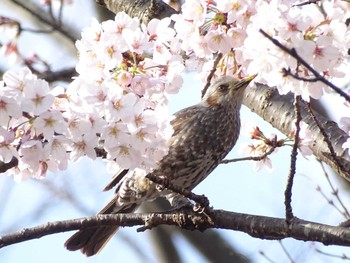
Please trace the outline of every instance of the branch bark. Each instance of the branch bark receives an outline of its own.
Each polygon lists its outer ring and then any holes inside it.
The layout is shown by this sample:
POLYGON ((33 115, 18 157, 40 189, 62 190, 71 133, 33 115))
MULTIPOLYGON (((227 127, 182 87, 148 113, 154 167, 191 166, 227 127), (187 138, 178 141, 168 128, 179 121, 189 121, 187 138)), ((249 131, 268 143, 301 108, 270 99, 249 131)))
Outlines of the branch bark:
MULTIPOLYGON (((203 232, 195 231, 188 231, 175 227, 161 226, 153 229, 150 233, 154 240, 159 242, 151 242, 156 251, 159 262, 184 262, 180 260, 177 260, 182 251, 176 244, 178 236, 181 235, 201 254, 210 262, 222 262, 243 263, 247 263, 251 262, 248 256, 243 252, 236 249, 234 245, 229 243, 223 235, 214 229, 209 229, 203 232)), ((141 208, 143 212, 168 211, 171 207, 168 201, 162 198, 160 198, 152 202, 147 202, 143 203, 141 208)))
POLYGON ((96 0, 97 3, 105 7, 114 13, 121 12, 126 12, 129 16, 134 17, 138 17, 143 23, 148 24, 149 21, 154 18, 162 19, 166 17, 170 17, 173 13, 174 14, 178 13, 172 8, 168 5, 162 1, 156 0, 140 0, 136 1, 126 0, 96 0))
POLYGON ((146 213, 132 214, 98 215, 91 217, 81 218, 70 220, 51 222, 31 228, 25 228, 19 231, 5 235, 0 236, 0 248, 17 243, 30 240, 35 239, 51 234, 80 229, 84 229, 98 225, 113 226, 117 225, 122 226, 134 226, 141 225, 143 229, 149 229, 161 225, 174 225, 189 230, 198 230, 203 231, 210 228, 215 228, 235 230, 240 231, 261 239, 278 240, 290 237, 297 240, 321 242, 326 245, 333 245, 350 246, 350 229, 343 227, 338 227, 321 224, 300 219, 294 217, 288 224, 285 219, 237 213, 220 210, 212 210, 209 215, 204 213, 200 214, 190 211, 183 211, 168 213, 146 213))

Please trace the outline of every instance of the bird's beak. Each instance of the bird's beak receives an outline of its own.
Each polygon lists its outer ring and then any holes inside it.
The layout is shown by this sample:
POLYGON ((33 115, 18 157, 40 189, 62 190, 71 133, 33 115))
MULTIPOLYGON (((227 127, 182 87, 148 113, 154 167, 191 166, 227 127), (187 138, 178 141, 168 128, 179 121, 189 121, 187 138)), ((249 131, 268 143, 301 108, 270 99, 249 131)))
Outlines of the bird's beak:
POLYGON ((249 76, 240 80, 239 83, 239 88, 246 88, 249 84, 257 75, 258 74, 254 74, 254 75, 249 76))
POLYGON ((249 83, 257 76, 257 74, 253 74, 255 75, 252 75, 242 79, 241 81, 248 84, 249 83))

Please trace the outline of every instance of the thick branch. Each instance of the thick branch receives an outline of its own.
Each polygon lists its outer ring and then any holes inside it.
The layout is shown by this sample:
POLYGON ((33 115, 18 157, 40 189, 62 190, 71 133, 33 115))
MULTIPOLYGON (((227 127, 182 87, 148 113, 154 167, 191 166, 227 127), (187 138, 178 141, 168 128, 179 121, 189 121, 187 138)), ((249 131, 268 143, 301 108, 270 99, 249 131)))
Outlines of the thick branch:
MULTIPOLYGON (((344 131, 339 128, 335 122, 331 121, 320 114, 314 111, 314 114, 323 128, 331 140, 331 143, 337 156, 332 156, 328 146, 314 119, 308 111, 307 105, 304 103, 300 103, 300 111, 302 118, 302 120, 308 124, 311 131, 314 142, 311 146, 311 149, 316 157, 327 164, 340 174, 341 176, 350 181, 350 157, 346 151, 342 148, 342 144, 347 140, 348 136, 344 131), (341 163, 340 167, 337 163, 341 163)), ((255 87, 250 89, 244 99, 244 103, 247 107, 260 116, 266 121, 286 135, 289 135, 294 118, 293 102, 294 98, 294 94, 280 95, 276 88, 271 88, 265 85, 257 83, 255 87)))
POLYGON ((18 159, 14 157, 13 157, 10 162, 6 163, 2 162, 1 160, 0 163, 0 173, 3 173, 12 168, 18 165, 18 159))
POLYGON ((161 0, 140 0, 136 1, 124 0, 96 0, 97 3, 105 7, 114 13, 125 11, 123 12, 127 13, 131 17, 137 17, 146 24, 152 19, 155 18, 162 19, 166 17, 170 17, 173 14, 177 13, 175 10, 161 0))
POLYGON ((50 83, 56 81, 60 81, 71 82, 73 77, 78 74, 77 73, 75 69, 76 68, 67 68, 60 70, 56 71, 52 71, 42 72, 38 74, 37 74, 39 78, 45 79, 46 81, 50 83))
POLYGON ((265 239, 278 240, 290 237, 298 240, 309 241, 316 241, 328 245, 335 245, 350 246, 350 231, 348 228, 325 225, 294 218, 287 224, 284 219, 260 216, 256 216, 219 210, 212 210, 209 217, 204 214, 198 214, 188 211, 184 212, 162 213, 130 214, 100 215, 84 218, 46 223, 42 225, 30 228, 26 228, 10 234, 0 236, 0 248, 13 244, 42 237, 46 235, 79 229, 83 229, 95 226, 109 225, 132 226, 141 225, 150 228, 160 225, 173 225, 190 230, 198 230, 203 231, 209 228, 216 228, 236 230, 244 232, 254 237, 265 239))

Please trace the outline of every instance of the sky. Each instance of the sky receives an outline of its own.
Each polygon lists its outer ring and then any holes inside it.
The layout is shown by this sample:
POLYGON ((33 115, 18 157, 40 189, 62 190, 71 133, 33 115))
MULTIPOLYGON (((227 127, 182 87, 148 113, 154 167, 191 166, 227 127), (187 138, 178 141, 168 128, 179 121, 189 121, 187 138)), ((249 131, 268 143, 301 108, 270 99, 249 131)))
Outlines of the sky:
MULTIPOLYGON (((112 193, 105 193, 101 191, 111 176, 105 172, 104 162, 95 162, 85 159, 77 163, 70 165, 68 170, 57 174, 49 174, 45 180, 29 180, 20 184, 15 183, 11 177, 0 176, 0 233, 13 231, 47 222, 74 218, 95 214, 108 200, 112 193), (61 189, 69 189, 79 203, 75 205, 70 202, 70 197, 64 196, 58 197, 54 194, 61 189)), ((289 169, 291 147, 284 147, 271 157, 273 166, 272 172, 265 169, 254 171, 252 162, 243 162, 221 165, 202 183, 193 191, 198 194, 205 194, 214 208, 243 213, 284 218, 284 191, 289 169)), ((0 262, 47 262, 49 258, 52 263, 65 262, 115 262, 115 257, 121 262, 140 262, 140 259, 133 247, 143 247, 147 245, 145 262, 154 262, 155 258, 147 231, 142 233, 137 233, 135 228, 126 228, 121 230, 97 257, 87 258, 78 252, 68 252, 62 245, 72 232, 52 235, 35 240, 13 245, 0 250, 0 262)), ((334 199, 319 163, 312 157, 306 159, 298 155, 298 166, 293 191, 293 206, 295 215, 303 219, 335 225, 343 221, 342 217, 321 195, 316 189, 319 186, 329 198, 334 199)), ((319 244, 288 239, 281 241, 269 241, 253 238, 243 233, 232 231, 218 230, 226 239, 255 262, 269 262, 258 253, 262 251, 275 262, 289 262, 287 255, 283 250, 284 245, 295 262, 337 262, 336 259, 326 257, 314 250, 318 248, 328 253, 338 254, 349 253, 347 248, 331 246, 327 247, 319 244)), ((185 83, 179 94, 173 95, 170 101, 170 111, 173 113, 180 109, 197 103, 200 98, 201 84, 193 73, 184 75, 185 83)), ((65 65, 72 66, 77 60, 70 55, 74 47, 68 45, 66 50, 58 49, 54 42, 48 44, 46 36, 35 36, 36 49, 44 52, 43 57, 55 54, 52 65, 58 69, 65 65)), ((241 111, 242 123, 253 123, 267 134, 276 133, 279 139, 285 137, 244 106, 241 111)), ((204 262, 180 236, 177 241, 186 262, 204 262)), ((7 5, 10 1, 0 1, 0 15, 9 14, 25 19, 24 14, 18 14, 15 9, 7 5)), ((238 142, 227 158, 242 157, 237 149, 250 141, 249 137, 242 133, 238 142)), ((331 179, 339 190, 339 194, 343 202, 348 206, 350 201, 347 192, 335 177, 331 175, 331 179)), ((86 5, 86 11, 79 22, 83 26, 89 25, 93 10, 86 5)), ((329 105, 339 105, 339 101, 329 96, 325 101, 329 105)), ((33 40, 31 34, 26 34, 21 46, 33 40)), ((73 7, 68 12, 77 12, 73 7)), ((0 60, 3 66, 7 61, 0 60)), ((76 2, 85 3, 81 0, 76 2)))

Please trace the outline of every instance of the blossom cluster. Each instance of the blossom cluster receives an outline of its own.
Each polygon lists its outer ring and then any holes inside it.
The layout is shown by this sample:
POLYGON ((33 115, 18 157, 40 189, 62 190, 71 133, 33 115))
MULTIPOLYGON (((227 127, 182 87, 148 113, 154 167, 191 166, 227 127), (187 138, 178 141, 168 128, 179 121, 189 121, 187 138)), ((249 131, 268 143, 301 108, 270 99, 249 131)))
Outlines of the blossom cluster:
POLYGON ((223 56, 216 71, 216 75, 228 74, 247 75, 258 74, 255 81, 271 86, 276 86, 282 95, 290 91, 308 101, 310 96, 316 99, 321 97, 326 86, 318 82, 305 82, 298 80, 294 76, 312 80, 314 77, 311 72, 261 34, 259 30, 263 30, 286 47, 295 49, 298 54, 311 66, 328 79, 345 76, 340 67, 345 62, 350 44, 350 32, 345 23, 347 18, 345 14, 349 11, 349 7, 340 1, 322 2, 322 9, 316 4, 300 5, 299 1, 269 0, 224 0, 217 3, 211 1, 187 0, 182 7, 182 13, 173 17, 181 48, 188 53, 191 59, 187 61, 188 67, 193 67, 206 75, 212 67, 215 52, 221 52, 223 56), (285 74, 286 70, 291 74, 285 74))
MULTIPOLYGON (((216 64, 215 77, 222 75, 234 75, 240 78, 247 75, 258 74, 254 81, 277 87, 281 94, 289 92, 300 95, 307 101, 311 97, 319 99, 327 88, 318 82, 304 82, 294 78, 313 79, 312 73, 288 54, 281 50, 258 31, 263 30, 288 48, 292 48, 323 76, 329 79, 342 76, 341 67, 345 63, 350 45, 350 34, 345 22, 347 6, 337 1, 322 2, 322 9, 317 4, 299 5, 297 1, 273 0, 223 0, 219 2, 199 0, 185 0, 180 13, 161 20, 153 19, 146 25, 122 12, 117 14, 114 19, 100 23, 93 19, 91 26, 83 30, 81 39, 76 43, 79 59, 76 69, 79 74, 66 89, 58 87, 51 90, 46 82, 36 78, 27 68, 17 72, 11 71, 5 74, 0 93, 0 161, 7 162, 14 158, 18 159, 18 165, 13 169, 20 179, 33 175, 37 177, 44 176, 47 170, 65 169, 69 161, 75 161, 84 156, 96 159, 96 148, 102 149, 112 171, 121 168, 133 169, 139 166, 147 172, 167 151, 167 139, 173 134, 167 110, 168 94, 177 93, 182 84, 181 72, 185 69, 194 70, 204 79, 216 64)), ((19 25, 3 18, 0 23, 13 29, 8 31, 12 39, 3 51, 8 55, 16 49, 19 25)))
POLYGON ((94 20, 91 26, 83 30, 81 39, 76 44, 79 54, 79 61, 76 68, 79 75, 71 84, 67 92, 69 96, 71 105, 74 109, 74 114, 68 118, 72 121, 86 119, 91 125, 86 129, 94 131, 88 133, 88 139, 80 135, 81 140, 95 143, 99 139, 107 153, 107 160, 112 160, 111 164, 116 163, 118 168, 126 168, 133 169, 137 167, 148 169, 166 153, 168 148, 166 142, 172 133, 167 109, 168 101, 168 94, 177 93, 183 82, 180 74, 184 69, 182 57, 172 50, 170 44, 176 32, 169 27, 170 18, 161 20, 155 19, 151 20, 147 26, 139 23, 138 19, 129 17, 126 13, 122 12, 117 14, 114 20, 110 20, 100 23, 94 20))
POLYGON ((7 163, 16 157, 18 165, 7 173, 16 173, 15 178, 19 181, 31 176, 39 178, 45 176, 46 172, 65 169, 69 161, 77 161, 83 156, 96 159, 96 148, 104 150, 111 172, 121 168, 132 169, 138 167, 146 171, 150 170, 155 164, 168 150, 167 141, 172 133, 167 107, 169 94, 176 93, 182 84, 181 72, 184 68, 181 56, 173 54, 168 43, 175 33, 169 26, 170 20, 152 20, 147 27, 123 13, 118 13, 114 21, 107 21, 100 24, 95 21, 83 31, 81 40, 76 42, 79 53, 79 61, 76 69, 79 74, 66 90, 60 87, 50 90, 48 83, 36 77, 26 68, 16 71, 9 71, 4 75, 0 95, 0 161, 7 163))
POLYGON ((4 74, 3 81, 0 85, 0 162, 8 163, 15 157, 18 161, 18 165, 7 172, 15 175, 15 179, 19 181, 31 176, 40 178, 45 175, 48 169, 54 171, 65 169, 68 163, 67 140, 64 135, 67 125, 60 109, 55 106, 55 93, 60 93, 60 88, 50 90, 48 83, 46 81, 39 79, 26 68, 16 71, 9 71, 4 74))
MULTIPOLYGON (((294 142, 295 135, 296 131, 295 123, 293 123, 289 136, 286 138, 277 140, 277 134, 272 134, 269 136, 265 135, 258 126, 253 126, 248 122, 246 122, 243 127, 243 133, 248 134, 253 141, 247 145, 246 144, 242 144, 239 150, 240 154, 251 156, 247 158, 249 159, 253 158, 254 162, 254 170, 258 171, 264 167, 265 167, 269 170, 272 170, 272 162, 269 156, 272 154, 277 152, 279 147, 287 146, 291 146, 294 142)), ((302 120, 299 124, 299 129, 298 148, 304 157, 310 156, 312 153, 310 147, 313 143, 312 134, 309 129, 307 124, 302 120)))

